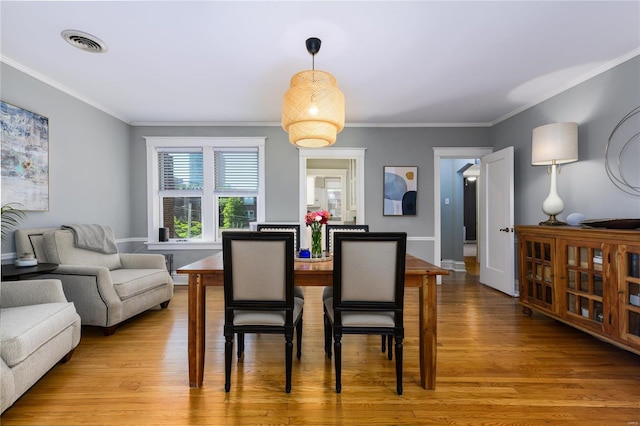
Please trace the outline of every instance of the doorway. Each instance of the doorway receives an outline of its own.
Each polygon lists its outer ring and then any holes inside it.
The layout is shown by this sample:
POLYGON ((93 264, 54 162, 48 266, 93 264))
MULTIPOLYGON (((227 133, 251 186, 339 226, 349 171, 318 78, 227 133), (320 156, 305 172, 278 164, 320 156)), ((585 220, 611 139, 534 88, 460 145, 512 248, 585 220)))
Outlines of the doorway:
POLYGON ((473 161, 466 164, 460 171, 462 175, 463 189, 463 221, 464 237, 463 256, 466 272, 472 275, 479 275, 480 270, 477 239, 478 233, 478 196, 479 188, 478 181, 480 174, 479 159, 474 159, 473 161))
MULTIPOLYGON (((362 224, 366 223, 364 207, 365 203, 364 184, 365 180, 364 171, 364 164, 365 148, 324 148, 320 150, 311 148, 299 148, 299 191, 300 197, 299 216, 303 218, 310 207, 315 209, 316 197, 309 194, 315 191, 316 185, 315 177, 311 185, 308 173, 308 169, 339 169, 338 173, 332 172, 316 175, 322 178, 317 184, 331 187, 329 191, 325 191, 326 197, 333 196, 335 201, 326 204, 336 208, 340 205, 341 223, 349 223, 362 224), (334 179, 326 180, 327 175, 333 174, 340 177, 340 184, 334 179), (338 204, 337 200, 338 195, 340 199, 338 204), (334 187, 339 185, 339 189, 334 187)), ((310 239, 310 231, 301 234, 301 242, 302 246, 308 246, 310 239)))
MULTIPOLYGON (((493 149, 489 147, 469 147, 465 148, 461 147, 457 148, 449 147, 434 147, 434 232, 435 236, 434 255, 434 261, 438 266, 442 266, 442 248, 443 244, 442 233, 442 206, 452 202, 452 198, 443 196, 442 167, 442 160, 448 159, 463 160, 471 159, 473 163, 476 159, 492 153, 493 149)), ((455 235, 460 236, 455 239, 456 244, 463 246, 467 235, 464 232, 461 218, 459 227, 455 228, 455 235)), ((475 251, 476 259, 479 259, 481 245, 479 239, 479 235, 477 232, 476 237, 475 251)), ((466 265, 455 266, 461 271, 466 271, 466 265)), ((481 206, 481 200, 478 199, 477 206, 478 210, 481 206)), ((454 170, 456 173, 464 164, 454 170)), ((462 187, 462 178, 459 183, 462 187)), ((462 217, 462 211, 460 211, 460 217, 462 217)), ((469 250, 473 249, 470 245, 469 250)), ((462 194, 459 199, 462 200, 462 194)), ((442 282, 438 279, 438 283, 442 282)))
MULTIPOLYGON (((341 160, 347 163, 344 169, 325 169, 307 168, 307 211, 322 210, 329 211, 331 217, 328 223, 335 224, 356 223, 351 219, 356 217, 355 210, 347 208, 352 206, 348 201, 347 187, 346 184, 349 160, 341 160)), ((315 164, 317 164, 328 160, 315 160, 315 164)), ((311 163, 310 159, 307 164, 311 163)))
POLYGON ((469 268, 469 272, 476 272, 479 268, 472 263, 477 263, 477 192, 476 182, 479 176, 479 159, 473 158, 441 159, 441 191, 443 202, 441 208, 441 234, 443 238, 441 242, 442 267, 455 272, 463 272, 469 268))

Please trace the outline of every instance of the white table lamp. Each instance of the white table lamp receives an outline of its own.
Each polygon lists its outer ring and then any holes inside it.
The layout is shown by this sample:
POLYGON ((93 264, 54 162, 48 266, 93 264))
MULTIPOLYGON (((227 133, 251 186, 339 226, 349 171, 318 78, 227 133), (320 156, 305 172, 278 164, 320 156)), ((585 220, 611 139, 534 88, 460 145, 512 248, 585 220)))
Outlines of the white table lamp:
POLYGON ((557 191, 557 165, 578 161, 578 138, 577 123, 571 122, 566 122, 562 123, 554 123, 534 128, 532 134, 532 146, 531 165, 545 165, 550 166, 550 172, 551 178, 549 194, 543 203, 542 209, 545 214, 549 215, 549 219, 540 223, 540 225, 566 225, 566 223, 558 220, 556 216, 560 214, 564 209, 564 204, 557 191))

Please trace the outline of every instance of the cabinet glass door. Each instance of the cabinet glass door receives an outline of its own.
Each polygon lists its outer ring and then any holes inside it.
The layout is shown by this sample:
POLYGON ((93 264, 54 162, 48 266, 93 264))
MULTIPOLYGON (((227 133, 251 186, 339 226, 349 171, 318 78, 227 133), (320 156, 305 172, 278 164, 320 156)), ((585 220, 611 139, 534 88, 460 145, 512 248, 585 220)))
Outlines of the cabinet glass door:
POLYGON ((531 239, 526 238, 522 243, 524 246, 524 255, 522 259, 522 266, 525 273, 521 275, 524 281, 521 291, 521 298, 524 298, 527 302, 550 311, 554 311, 554 289, 552 259, 555 257, 553 253, 554 247, 553 240, 541 238, 531 239))
POLYGON ((603 252, 603 246, 597 243, 578 243, 571 241, 562 243, 561 247, 566 260, 565 264, 566 270, 564 275, 566 280, 564 305, 565 315, 586 325, 602 331, 607 313, 603 311, 605 293, 604 288, 605 280, 604 271, 606 266, 608 254, 603 252))
POLYGON ((620 304, 621 310, 620 337, 633 343, 640 346, 640 246, 624 246, 619 248, 621 257, 620 268, 621 279, 620 282, 622 286, 619 293, 621 297, 620 304))

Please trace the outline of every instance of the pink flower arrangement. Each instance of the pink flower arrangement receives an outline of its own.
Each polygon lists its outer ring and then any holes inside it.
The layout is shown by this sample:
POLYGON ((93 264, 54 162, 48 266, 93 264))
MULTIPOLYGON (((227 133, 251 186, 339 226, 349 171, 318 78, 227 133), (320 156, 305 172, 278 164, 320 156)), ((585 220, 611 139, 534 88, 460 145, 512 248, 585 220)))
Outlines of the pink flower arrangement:
POLYGON ((312 231, 319 231, 322 225, 327 224, 327 223, 331 216, 329 212, 325 210, 321 210, 316 212, 308 212, 305 217, 306 225, 312 228, 312 231))

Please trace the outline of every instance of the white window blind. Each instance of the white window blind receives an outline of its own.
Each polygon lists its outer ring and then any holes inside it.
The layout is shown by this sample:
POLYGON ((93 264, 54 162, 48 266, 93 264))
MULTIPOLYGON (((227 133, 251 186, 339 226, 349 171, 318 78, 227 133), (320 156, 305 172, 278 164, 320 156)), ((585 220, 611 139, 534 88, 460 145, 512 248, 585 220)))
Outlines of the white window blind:
POLYGON ((264 177, 265 167, 265 137, 238 137, 230 138, 208 137, 145 137, 147 148, 147 173, 148 205, 148 234, 150 250, 185 249, 219 249, 223 230, 250 230, 250 221, 264 221, 265 199, 264 177), (160 227, 169 228, 169 242, 157 241, 160 227))
POLYGON ((202 190, 204 181, 203 164, 203 152, 167 151, 158 152, 158 169, 159 187, 160 191, 183 190, 202 190))
POLYGON ((214 160, 215 182, 215 190, 218 192, 240 192, 244 191, 251 192, 257 192, 259 185, 259 176, 258 153, 258 149, 248 149, 244 150, 216 150, 214 160))

